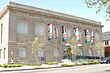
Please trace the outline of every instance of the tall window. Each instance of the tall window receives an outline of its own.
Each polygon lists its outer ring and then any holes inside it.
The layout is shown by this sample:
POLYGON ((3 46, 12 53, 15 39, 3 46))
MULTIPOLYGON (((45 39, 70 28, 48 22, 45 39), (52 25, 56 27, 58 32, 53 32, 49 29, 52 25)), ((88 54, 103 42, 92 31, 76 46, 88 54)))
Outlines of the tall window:
POLYGON ((0 60, 1 58, 1 48, 0 50, 0 60))
POLYGON ((54 54, 53 52, 54 57, 59 57, 59 50, 56 48, 54 48, 54 54))
POLYGON ((21 23, 17 24, 17 33, 23 34, 27 34, 28 32, 28 25, 25 23, 19 22, 21 23))
POLYGON ((53 26, 53 38, 56 39, 58 38, 58 28, 55 26, 53 26))
POLYGON ((67 31, 67 27, 66 26, 62 26, 62 41, 64 41, 68 40, 67 31))
POLYGON ((48 24, 48 40, 51 40, 53 37, 53 24, 48 24))
POLYGON ((95 37, 95 41, 99 41, 100 39, 99 40, 99 35, 96 31, 94 37, 95 37))
POLYGON ((48 40, 52 40, 53 38, 56 39, 58 38, 58 30, 57 26, 56 26, 52 24, 48 24, 48 40))
POLYGON ((43 36, 44 34, 44 25, 42 24, 36 24, 35 33, 35 34, 39 36, 43 36))
POLYGON ((79 28, 74 28, 74 33, 76 40, 80 41, 78 40, 80 40, 79 28))
POLYGON ((6 48, 4 48, 4 60, 6 57, 6 48))
POLYGON ((91 38, 91 43, 94 43, 94 31, 92 29, 91 38))
POLYGON ((90 43, 91 42, 90 31, 87 29, 83 30, 85 31, 85 43, 90 43))
POLYGON ((3 31, 3 24, 1 24, 0 31, 0 42, 2 45, 2 41, 3 31))
POLYGON ((44 53, 43 48, 38 48, 37 51, 39 57, 44 57, 44 53))
POLYGON ((25 48, 19 48, 19 57, 21 58, 25 58, 26 54, 25 52, 25 48))
POLYGON ((105 42, 105 45, 109 45, 109 41, 107 39, 105 42))

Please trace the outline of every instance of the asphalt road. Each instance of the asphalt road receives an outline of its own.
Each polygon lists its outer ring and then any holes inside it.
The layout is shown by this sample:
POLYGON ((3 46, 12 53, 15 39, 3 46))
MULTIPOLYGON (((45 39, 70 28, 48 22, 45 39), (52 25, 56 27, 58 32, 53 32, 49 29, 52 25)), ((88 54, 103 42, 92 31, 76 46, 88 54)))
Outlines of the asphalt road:
POLYGON ((0 73, 110 73, 110 64, 98 64, 96 65, 86 65, 82 66, 68 67, 58 68, 44 69, 28 70, 17 71, 3 72, 0 73))

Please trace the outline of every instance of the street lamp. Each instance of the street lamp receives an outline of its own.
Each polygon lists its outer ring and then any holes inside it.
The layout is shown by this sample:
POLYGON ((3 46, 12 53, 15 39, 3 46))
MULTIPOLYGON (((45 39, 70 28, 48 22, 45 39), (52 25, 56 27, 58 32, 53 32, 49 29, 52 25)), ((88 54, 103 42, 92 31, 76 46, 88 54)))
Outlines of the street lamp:
POLYGON ((15 63, 14 62, 13 56, 14 52, 12 50, 11 53, 12 57, 11 60, 11 64, 15 63))

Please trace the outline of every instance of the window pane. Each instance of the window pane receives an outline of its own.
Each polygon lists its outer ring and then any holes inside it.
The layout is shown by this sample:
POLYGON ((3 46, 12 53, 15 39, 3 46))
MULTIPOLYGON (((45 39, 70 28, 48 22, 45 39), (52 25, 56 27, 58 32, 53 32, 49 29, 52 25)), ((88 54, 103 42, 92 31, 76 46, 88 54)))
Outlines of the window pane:
POLYGON ((0 60, 1 58, 1 48, 0 50, 0 60))
POLYGON ((18 25, 17 23, 17 33, 27 33, 27 24, 23 23, 19 23, 18 25))
POLYGON ((19 56, 20 58, 24 58, 26 56, 25 53, 25 48, 19 48, 19 56))
POLYGON ((95 32, 95 41, 99 41, 99 36, 97 32, 95 32))
POLYGON ((38 48, 37 51, 39 57, 44 57, 44 55, 43 48, 38 48))
POLYGON ((44 28, 43 24, 36 24, 36 28, 35 31, 36 35, 42 36, 43 34, 44 36, 44 28))

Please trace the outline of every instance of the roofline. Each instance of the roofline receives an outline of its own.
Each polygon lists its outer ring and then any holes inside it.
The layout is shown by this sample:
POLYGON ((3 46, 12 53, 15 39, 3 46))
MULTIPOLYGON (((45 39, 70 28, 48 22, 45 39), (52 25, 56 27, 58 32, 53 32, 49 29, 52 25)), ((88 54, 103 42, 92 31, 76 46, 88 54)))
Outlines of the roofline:
POLYGON ((0 20, 8 11, 8 9, 6 5, 4 8, 0 13, 0 20))
POLYGON ((41 16, 43 12, 43 14, 47 14, 51 16, 56 16, 58 18, 59 17, 63 17, 61 18, 65 17, 64 18, 73 20, 78 22, 82 22, 85 23, 85 22, 89 24, 96 25, 100 27, 102 27, 104 26, 100 24, 102 23, 97 21, 86 19, 87 18, 83 18, 75 16, 62 13, 49 10, 45 9, 43 9, 31 6, 20 4, 13 2, 9 2, 9 4, 4 8, 0 14, 0 20, 8 10, 13 8, 14 9, 18 9, 27 11, 37 13, 37 12, 41 14, 41 16))
POLYGON ((103 32, 103 34, 106 33, 110 33, 110 31, 107 31, 103 32))

